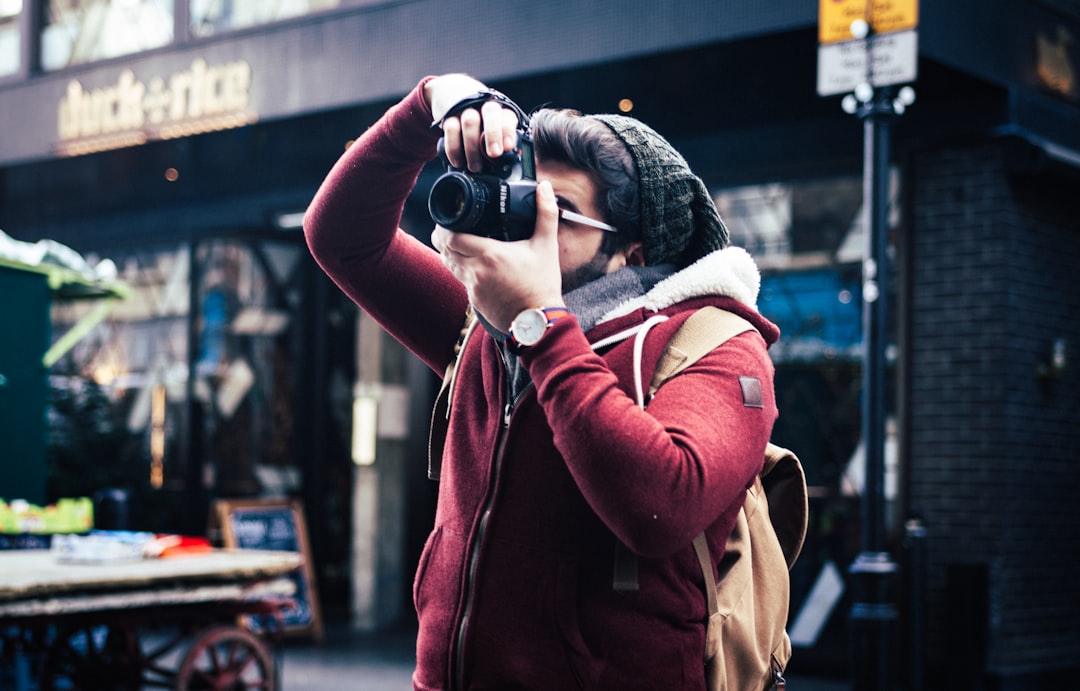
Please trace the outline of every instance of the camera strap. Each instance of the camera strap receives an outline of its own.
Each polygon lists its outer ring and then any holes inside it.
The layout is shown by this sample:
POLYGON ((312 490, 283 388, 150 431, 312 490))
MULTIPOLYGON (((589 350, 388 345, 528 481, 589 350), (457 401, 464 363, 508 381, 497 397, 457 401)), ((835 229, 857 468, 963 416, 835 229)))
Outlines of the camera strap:
POLYGON ((441 129, 443 123, 447 117, 455 117, 468 108, 478 108, 488 101, 494 101, 511 110, 517 115, 521 129, 528 129, 529 118, 523 110, 513 101, 503 93, 493 89, 484 89, 462 99, 449 108, 442 118, 433 122, 431 126, 432 129, 441 129))

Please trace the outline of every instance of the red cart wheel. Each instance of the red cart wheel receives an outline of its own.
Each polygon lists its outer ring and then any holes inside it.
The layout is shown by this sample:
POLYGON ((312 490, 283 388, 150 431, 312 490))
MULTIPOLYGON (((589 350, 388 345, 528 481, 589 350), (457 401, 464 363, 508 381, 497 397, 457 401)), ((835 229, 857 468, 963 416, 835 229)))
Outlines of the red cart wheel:
POLYGON ((252 633, 239 627, 226 625, 212 628, 201 635, 194 641, 185 656, 177 674, 175 691, 239 691, 248 689, 277 690, 277 686, 274 662, 266 644, 252 633))

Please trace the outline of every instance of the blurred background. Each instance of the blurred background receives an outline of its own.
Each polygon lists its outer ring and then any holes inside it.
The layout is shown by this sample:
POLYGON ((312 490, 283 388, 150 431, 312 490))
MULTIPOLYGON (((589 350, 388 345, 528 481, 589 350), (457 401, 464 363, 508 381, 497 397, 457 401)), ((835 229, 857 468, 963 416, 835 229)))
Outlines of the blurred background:
MULTIPOLYGON (((810 483, 810 533, 792 576, 793 671, 840 678, 853 674, 853 567, 873 530, 894 566, 879 598, 892 608, 881 631, 895 680, 902 688, 1034 689, 1076 678, 1080 649, 1077 446, 1080 230, 1080 1, 1024 0, 927 2, 616 0, 481 3, 456 0, 0 0, 0 499, 44 506, 63 498, 93 497, 101 516, 131 529, 220 537, 210 516, 216 500, 288 496, 303 505, 323 617, 358 631, 409 631, 412 575, 433 517, 437 486, 426 479, 427 418, 439 381, 340 294, 310 259, 299 227, 303 212, 325 174, 348 144, 425 75, 464 70, 503 91, 527 110, 546 105, 634 115, 667 136, 708 184, 735 243, 751 251, 764 274, 758 308, 783 330, 773 355, 781 416, 773 440, 798 452, 810 483), (875 382, 884 400, 869 486, 864 435, 864 261, 875 212, 883 219, 886 326, 877 350, 885 367, 875 382), (896 102, 868 116, 866 93, 853 100, 870 62, 873 86, 896 102), (888 127, 887 159, 871 174, 872 127, 888 127), (848 21, 865 17, 872 32, 868 43, 848 21)), ((425 199, 439 168, 434 162, 423 174, 401 224, 424 241, 432 228, 425 199)))

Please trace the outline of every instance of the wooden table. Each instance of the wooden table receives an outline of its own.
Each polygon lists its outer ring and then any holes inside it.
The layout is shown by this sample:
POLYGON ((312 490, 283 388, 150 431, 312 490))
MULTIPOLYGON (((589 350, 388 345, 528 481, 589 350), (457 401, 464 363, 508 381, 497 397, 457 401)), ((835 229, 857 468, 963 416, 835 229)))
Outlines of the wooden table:
POLYGON ((277 689, 277 676, 271 648, 275 640, 272 621, 296 587, 289 576, 303 564, 297 553, 247 550, 216 550, 202 554, 111 564, 60 563, 49 550, 0 551, 0 672, 8 665, 15 666, 14 676, 38 678, 41 689, 80 688, 277 689), (241 617, 260 617, 259 635, 240 624, 241 617))

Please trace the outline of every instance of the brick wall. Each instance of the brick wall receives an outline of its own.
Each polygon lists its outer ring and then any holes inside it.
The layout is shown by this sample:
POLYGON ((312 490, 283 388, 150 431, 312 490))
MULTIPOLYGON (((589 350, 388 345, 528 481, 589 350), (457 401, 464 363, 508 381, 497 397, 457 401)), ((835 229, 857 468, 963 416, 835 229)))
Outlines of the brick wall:
POLYGON ((1080 185, 1070 185, 1061 171, 1035 174, 1015 167, 1017 143, 1001 140, 920 151, 911 155, 910 235, 907 241, 910 276, 908 419, 909 508, 925 517, 927 528, 927 653, 930 666, 968 676, 983 666, 990 677, 1021 679, 1055 670, 1080 667, 1080 599, 1076 567, 1080 563, 1080 399, 1077 395, 1080 343, 1080 185), (1061 379, 1041 379, 1037 370, 1058 338, 1064 338, 1069 362, 1061 379), (976 670, 953 657, 959 651, 976 670))

